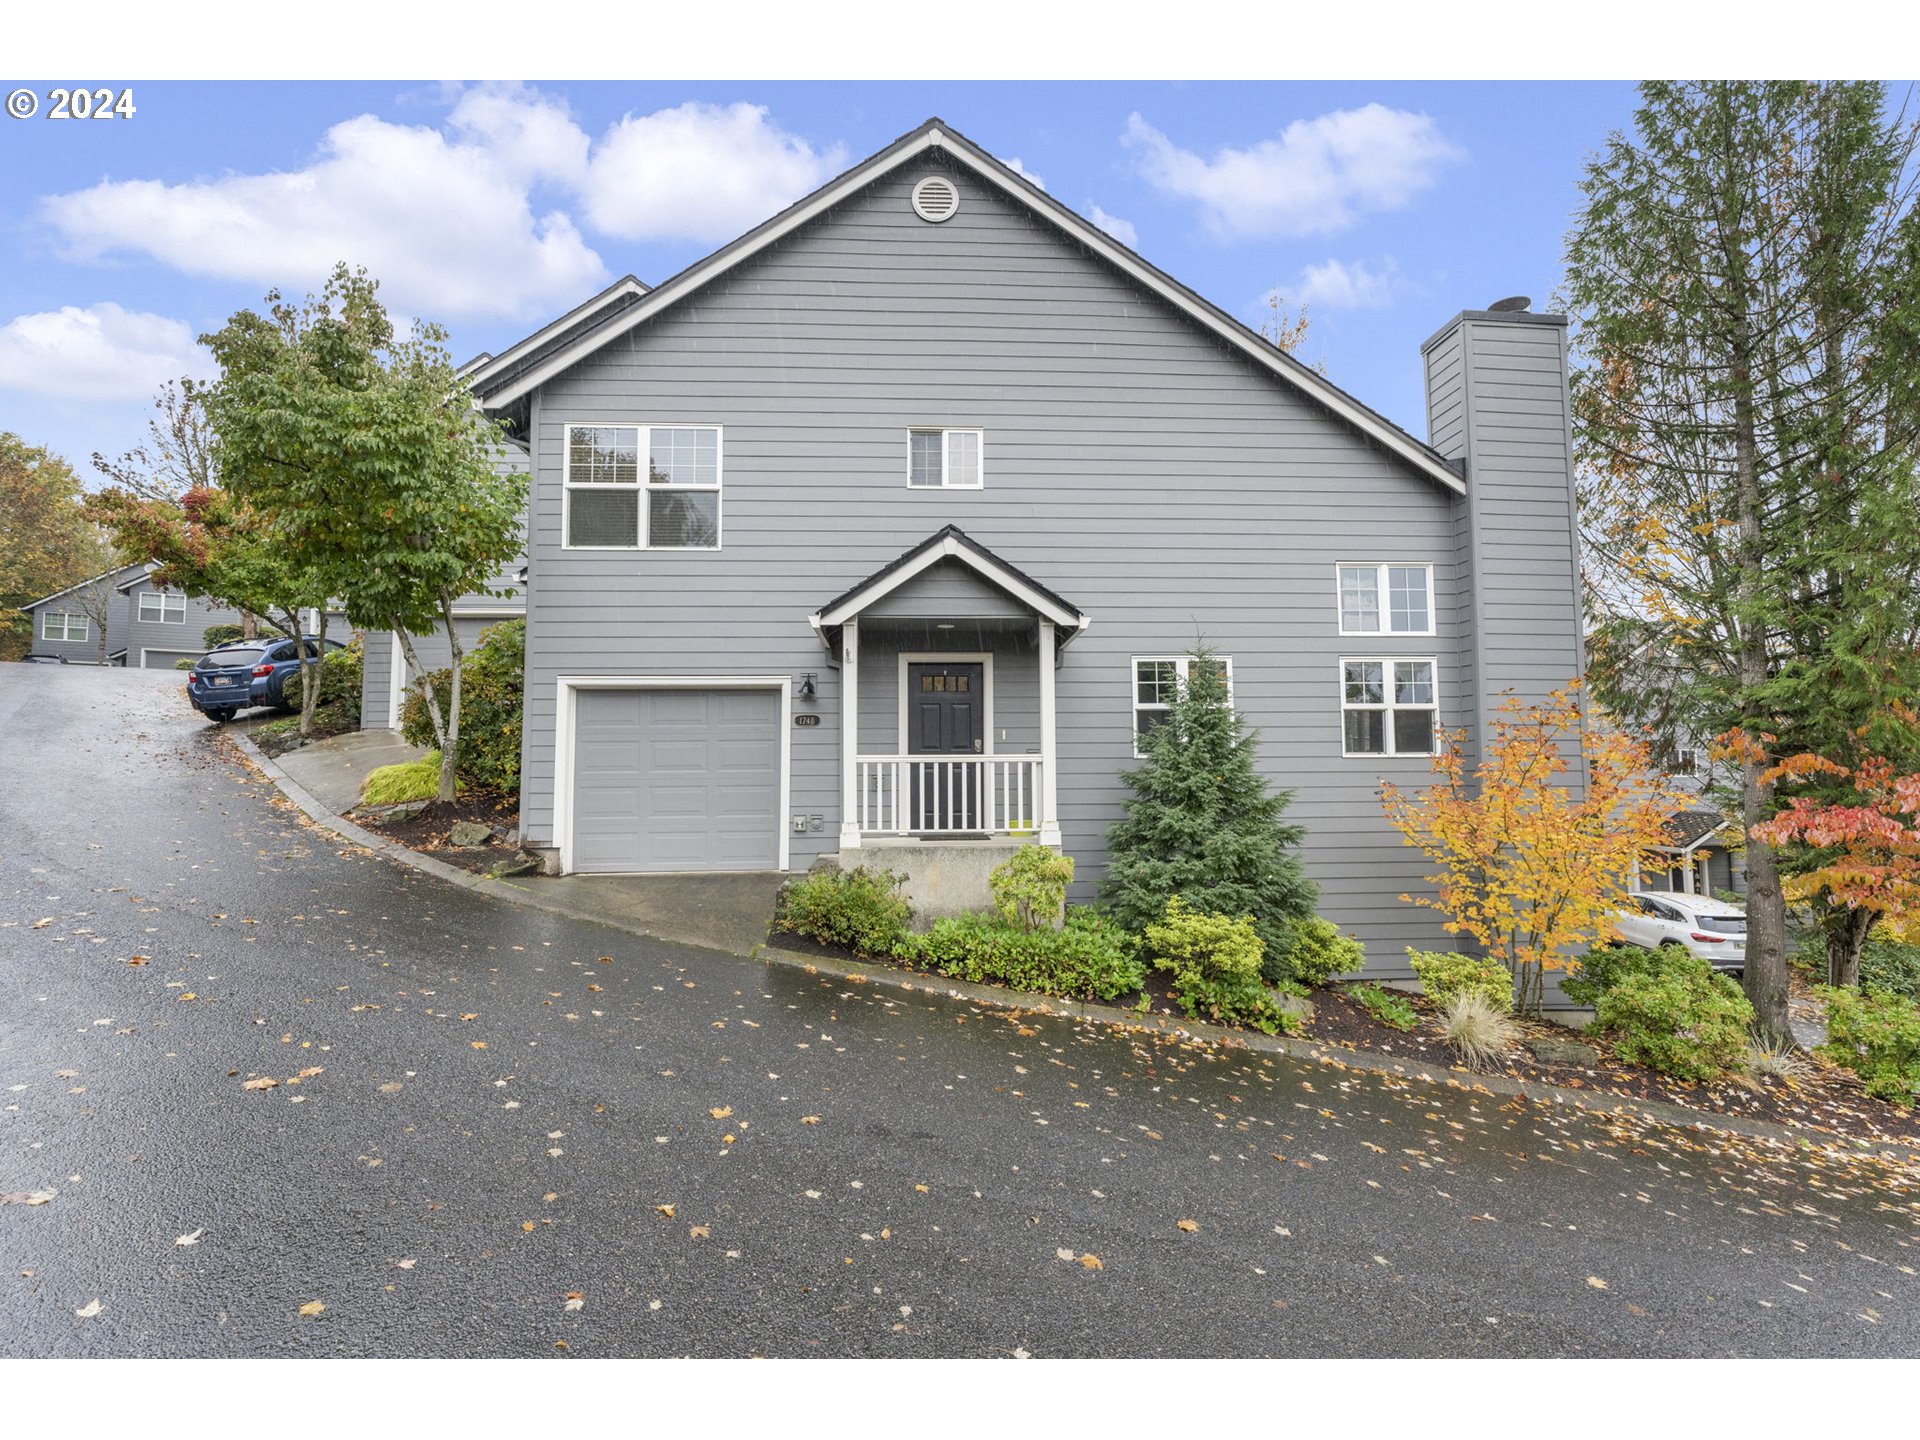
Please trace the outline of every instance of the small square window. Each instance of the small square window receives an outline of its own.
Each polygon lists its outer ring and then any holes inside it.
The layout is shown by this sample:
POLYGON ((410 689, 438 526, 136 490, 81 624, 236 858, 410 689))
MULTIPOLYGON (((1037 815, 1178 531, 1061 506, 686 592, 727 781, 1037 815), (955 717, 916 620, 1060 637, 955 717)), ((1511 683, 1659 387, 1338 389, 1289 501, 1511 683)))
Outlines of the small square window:
POLYGON ((976 429, 917 429, 909 431, 909 488, 981 488, 983 481, 983 432, 976 429))

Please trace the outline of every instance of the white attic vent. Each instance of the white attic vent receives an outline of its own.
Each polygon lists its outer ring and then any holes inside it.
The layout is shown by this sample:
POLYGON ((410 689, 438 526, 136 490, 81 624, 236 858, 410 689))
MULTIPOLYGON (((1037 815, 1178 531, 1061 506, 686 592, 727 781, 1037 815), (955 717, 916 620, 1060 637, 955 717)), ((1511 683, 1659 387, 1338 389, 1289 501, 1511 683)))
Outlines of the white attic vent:
POLYGON ((958 209, 959 199, 957 188, 951 180, 941 175, 929 175, 918 181, 912 192, 912 205, 915 212, 922 220, 932 223, 940 223, 950 218, 958 209))

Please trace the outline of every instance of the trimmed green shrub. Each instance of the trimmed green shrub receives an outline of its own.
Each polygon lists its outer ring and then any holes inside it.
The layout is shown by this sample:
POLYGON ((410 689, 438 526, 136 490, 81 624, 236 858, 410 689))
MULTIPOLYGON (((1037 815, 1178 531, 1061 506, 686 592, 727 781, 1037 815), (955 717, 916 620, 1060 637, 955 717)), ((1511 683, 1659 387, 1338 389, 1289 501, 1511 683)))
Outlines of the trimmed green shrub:
POLYGON ((1416 1028, 1419 1022, 1418 1012, 1405 995, 1389 991, 1375 985, 1360 985, 1352 993, 1358 1003, 1376 1019, 1394 1029, 1410 1031, 1416 1028))
POLYGON ((1444 1011, 1458 995, 1471 992, 1482 994, 1494 1008, 1504 1013, 1511 1011, 1513 1003, 1512 978, 1505 965, 1495 958, 1463 952, 1428 952, 1408 949, 1410 962, 1428 997, 1444 1011))
POLYGON ((1297 852, 1306 832, 1283 818, 1292 792, 1271 792, 1256 762, 1258 736, 1231 704, 1223 661, 1203 647, 1186 660, 1187 680, 1178 684, 1170 674, 1160 683, 1174 690, 1164 720, 1140 737, 1141 765, 1121 775, 1130 792, 1124 819, 1110 829, 1102 896, 1116 920, 1137 933, 1160 921, 1174 895, 1200 912, 1249 917, 1263 944, 1269 981, 1291 979, 1283 958, 1295 923, 1310 917, 1317 895, 1297 852))
POLYGON ((1615 1034, 1617 1054, 1630 1062, 1641 1063, 1683 1080, 1703 1080, 1743 1064, 1747 1054, 1748 1032, 1755 1016, 1751 1005, 1733 980, 1715 972, 1707 962, 1679 947, 1668 946, 1652 953, 1653 968, 1622 973, 1599 994, 1596 1006, 1598 1026, 1615 1034))
POLYGON ((1364 966, 1364 947, 1357 937, 1344 934, 1331 922, 1319 917, 1308 917, 1293 924, 1291 941, 1281 949, 1278 967, 1269 956, 1263 963, 1263 972, 1268 979, 1286 979, 1307 987, 1324 987, 1335 975, 1356 973, 1364 966))
POLYGON ((180 671, 191 671, 198 662, 198 657, 188 656, 176 660, 173 668, 180 671))
POLYGON ((1920 1094, 1920 1008, 1912 1000, 1886 989, 1869 989, 1862 992, 1820 986, 1815 992, 1827 1003, 1828 1038, 1816 1053, 1860 1075, 1869 1093, 1899 1105, 1911 1105, 1920 1094))
POLYGON ((1141 989, 1146 973, 1132 936, 1097 912, 1077 907, 1067 913, 1063 929, 1026 929, 995 916, 971 915, 938 918, 926 934, 914 937, 908 949, 912 958, 942 974, 975 982, 997 983, 1058 996, 1112 999, 1141 989))
POLYGON ((1560 987, 1564 996, 1576 1005, 1591 1007, 1596 1005, 1601 994, 1629 975, 1643 975, 1655 973, 1661 964, 1661 951, 1674 950, 1686 953, 1683 946, 1670 945, 1654 950, 1619 944, 1594 947, 1561 979, 1560 987))
MULTIPOLYGON (((341 650, 328 652, 320 662, 319 669, 320 692, 318 704, 334 711, 340 719, 349 720, 357 727, 361 710, 364 661, 364 648, 358 637, 341 650)), ((298 695, 297 679, 290 688, 298 695)))
POLYGON ((909 943, 910 907, 897 890, 901 879, 891 872, 861 869, 817 871, 787 882, 781 890, 773 924, 776 930, 802 935, 822 943, 841 946, 867 957, 892 958, 909 943))
POLYGON ((1233 917, 1189 908, 1177 894, 1168 901, 1163 918, 1146 928, 1146 944, 1155 968, 1170 973, 1173 996, 1190 1017, 1248 1024, 1267 1033, 1298 1030, 1300 1022, 1296 1013, 1282 1007, 1262 979, 1263 944, 1251 917, 1233 917))
POLYGON ((360 804, 368 806, 381 806, 436 799, 439 789, 440 751, 431 751, 417 760, 380 767, 370 772, 362 786, 360 804))
POLYGON ((1074 874, 1074 859, 1038 844, 1024 845, 991 873, 989 884, 996 910, 1005 922, 1026 930, 1057 928, 1063 919, 1066 893, 1074 874))
MULTIPOLYGON (((511 794, 519 789, 523 711, 525 620, 516 618, 485 629, 473 650, 463 658, 461 730, 456 758, 457 771, 479 786, 511 794)), ((401 733, 410 743, 422 745, 435 743, 431 717, 417 681, 408 686, 401 713, 401 733)), ((444 717, 450 703, 451 669, 445 668, 427 674, 444 717)))

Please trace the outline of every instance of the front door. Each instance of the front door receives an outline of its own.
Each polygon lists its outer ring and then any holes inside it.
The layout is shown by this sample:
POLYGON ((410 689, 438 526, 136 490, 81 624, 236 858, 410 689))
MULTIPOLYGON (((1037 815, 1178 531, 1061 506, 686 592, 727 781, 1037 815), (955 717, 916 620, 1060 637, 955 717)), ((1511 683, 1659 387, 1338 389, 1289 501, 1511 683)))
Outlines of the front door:
POLYGON ((908 668, 908 754, 954 758, 908 765, 911 826, 918 833, 977 833, 983 830, 981 764, 971 759, 985 752, 984 665, 978 662, 910 662, 908 668))

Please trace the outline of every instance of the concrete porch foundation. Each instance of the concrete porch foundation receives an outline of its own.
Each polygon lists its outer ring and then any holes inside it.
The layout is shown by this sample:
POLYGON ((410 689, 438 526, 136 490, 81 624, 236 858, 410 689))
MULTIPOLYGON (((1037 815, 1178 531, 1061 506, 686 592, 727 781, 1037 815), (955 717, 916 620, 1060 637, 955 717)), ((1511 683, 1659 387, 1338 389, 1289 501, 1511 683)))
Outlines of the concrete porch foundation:
POLYGON ((939 917, 992 911, 993 905, 989 882, 991 872, 1031 840, 997 839, 939 841, 889 840, 865 843, 859 848, 825 855, 815 862, 814 869, 864 869, 889 872, 901 878, 901 892, 911 907, 913 928, 923 932, 939 917))

